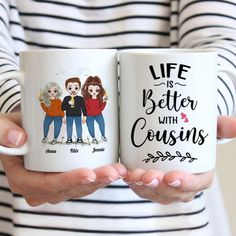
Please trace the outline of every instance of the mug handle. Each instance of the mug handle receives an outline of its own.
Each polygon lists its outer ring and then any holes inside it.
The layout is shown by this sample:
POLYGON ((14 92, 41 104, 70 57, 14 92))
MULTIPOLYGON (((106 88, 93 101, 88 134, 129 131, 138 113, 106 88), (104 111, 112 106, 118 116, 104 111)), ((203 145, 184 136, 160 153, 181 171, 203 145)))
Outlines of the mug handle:
MULTIPOLYGON (((13 148, 5 147, 1 145, 0 146, 0 152, 1 154, 12 155, 25 155, 28 151, 28 143, 26 142, 25 144, 18 148, 13 148)), ((5 73, 0 76, 0 81, 9 80, 7 79, 12 79, 16 80, 21 84, 23 84, 24 80, 24 74, 22 72, 16 71, 12 71, 14 72, 9 72, 5 73)))
MULTIPOLYGON (((230 76, 231 78, 235 78, 235 80, 236 82, 236 71, 232 70, 222 66, 219 66, 218 68, 218 72, 224 72, 230 76)), ((217 139, 217 144, 224 144, 229 142, 233 140, 235 138, 232 138, 228 139, 224 138, 222 139, 217 139)), ((232 80, 233 85, 234 83, 235 89, 236 87, 236 83, 234 82, 233 82, 234 80, 232 80)))

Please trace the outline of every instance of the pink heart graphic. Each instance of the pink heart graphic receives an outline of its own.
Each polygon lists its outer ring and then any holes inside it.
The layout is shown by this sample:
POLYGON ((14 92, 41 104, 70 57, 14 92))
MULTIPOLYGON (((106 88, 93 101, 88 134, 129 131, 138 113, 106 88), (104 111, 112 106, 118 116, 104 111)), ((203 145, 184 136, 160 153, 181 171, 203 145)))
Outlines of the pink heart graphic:
POLYGON ((186 123, 190 122, 189 121, 187 117, 184 121, 186 123))
POLYGON ((187 117, 186 114, 182 112, 181 115, 181 119, 185 119, 187 117))

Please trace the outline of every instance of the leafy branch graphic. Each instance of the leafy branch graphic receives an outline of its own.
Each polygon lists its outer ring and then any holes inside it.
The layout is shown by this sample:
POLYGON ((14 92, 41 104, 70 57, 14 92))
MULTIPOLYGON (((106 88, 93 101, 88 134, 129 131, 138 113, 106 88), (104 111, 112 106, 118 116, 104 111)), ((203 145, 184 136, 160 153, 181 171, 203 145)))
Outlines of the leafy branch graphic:
POLYGON ((165 161, 167 160, 172 161, 176 158, 180 158, 179 159, 180 162, 189 161, 187 162, 191 163, 198 159, 193 157, 192 157, 190 153, 188 152, 187 151, 185 155, 183 155, 178 151, 176 151, 176 154, 172 155, 171 153, 167 151, 168 152, 163 153, 160 151, 158 151, 156 152, 157 156, 155 156, 150 153, 147 154, 148 158, 143 159, 142 161, 144 161, 146 163, 150 162, 154 163, 158 161, 165 161))

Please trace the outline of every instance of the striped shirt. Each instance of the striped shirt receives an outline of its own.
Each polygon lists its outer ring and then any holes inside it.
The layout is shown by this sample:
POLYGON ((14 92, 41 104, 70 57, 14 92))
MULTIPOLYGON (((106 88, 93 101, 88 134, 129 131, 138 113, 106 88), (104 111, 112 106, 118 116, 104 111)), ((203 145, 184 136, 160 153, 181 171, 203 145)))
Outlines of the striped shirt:
MULTIPOLYGON (((154 0, 146 1, 124 0, 86 0, 70 0, 66 1, 58 0, 0 0, 0 74, 18 69, 18 57, 20 51, 30 49, 63 48, 115 48, 119 49, 157 47, 204 48, 216 49, 219 54, 218 61, 219 65, 232 69, 236 68, 236 28, 235 19, 236 5, 234 0, 154 0)), ((27 205, 22 196, 11 193, 4 173, 1 169, 0 174, 0 235, 26 236, 31 235, 101 235, 144 235, 193 236, 197 235, 208 236, 212 234, 205 201, 204 193, 199 193, 194 200, 188 203, 177 203, 169 205, 162 205, 138 198, 123 182, 119 181, 84 198, 66 201, 54 206, 47 204, 33 208, 27 205)), ((235 107, 235 81, 223 72, 218 74, 218 114, 233 115, 235 107)), ((0 112, 10 112, 20 101, 20 90, 18 85, 13 79, 0 83, 0 112)))

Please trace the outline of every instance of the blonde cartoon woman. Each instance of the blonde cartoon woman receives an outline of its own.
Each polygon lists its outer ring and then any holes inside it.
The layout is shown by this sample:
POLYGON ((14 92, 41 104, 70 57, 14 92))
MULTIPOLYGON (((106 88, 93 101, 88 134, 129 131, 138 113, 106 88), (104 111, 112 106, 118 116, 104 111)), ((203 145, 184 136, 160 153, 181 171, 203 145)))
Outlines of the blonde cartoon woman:
POLYGON ((43 130, 44 136, 42 140, 42 143, 46 143, 48 139, 48 135, 49 129, 52 123, 54 122, 54 137, 52 141, 51 142, 53 145, 57 143, 57 139, 60 133, 61 128, 64 115, 64 113, 61 109, 61 107, 62 101, 58 98, 62 95, 62 91, 59 85, 55 82, 50 82, 48 83, 47 83, 44 89, 41 93, 39 100, 42 108, 46 114, 45 115, 43 126, 43 130))
POLYGON ((96 139, 95 134, 94 121, 96 121, 99 127, 100 132, 101 134, 101 138, 103 141, 107 141, 107 139, 105 135, 105 123, 104 118, 102 112, 104 109, 106 105, 107 97, 105 90, 102 85, 101 80, 98 76, 89 76, 82 87, 81 92, 82 94, 84 99, 87 112, 87 118, 86 122, 88 129, 89 132, 92 138, 92 143, 98 144, 98 140, 96 139))

